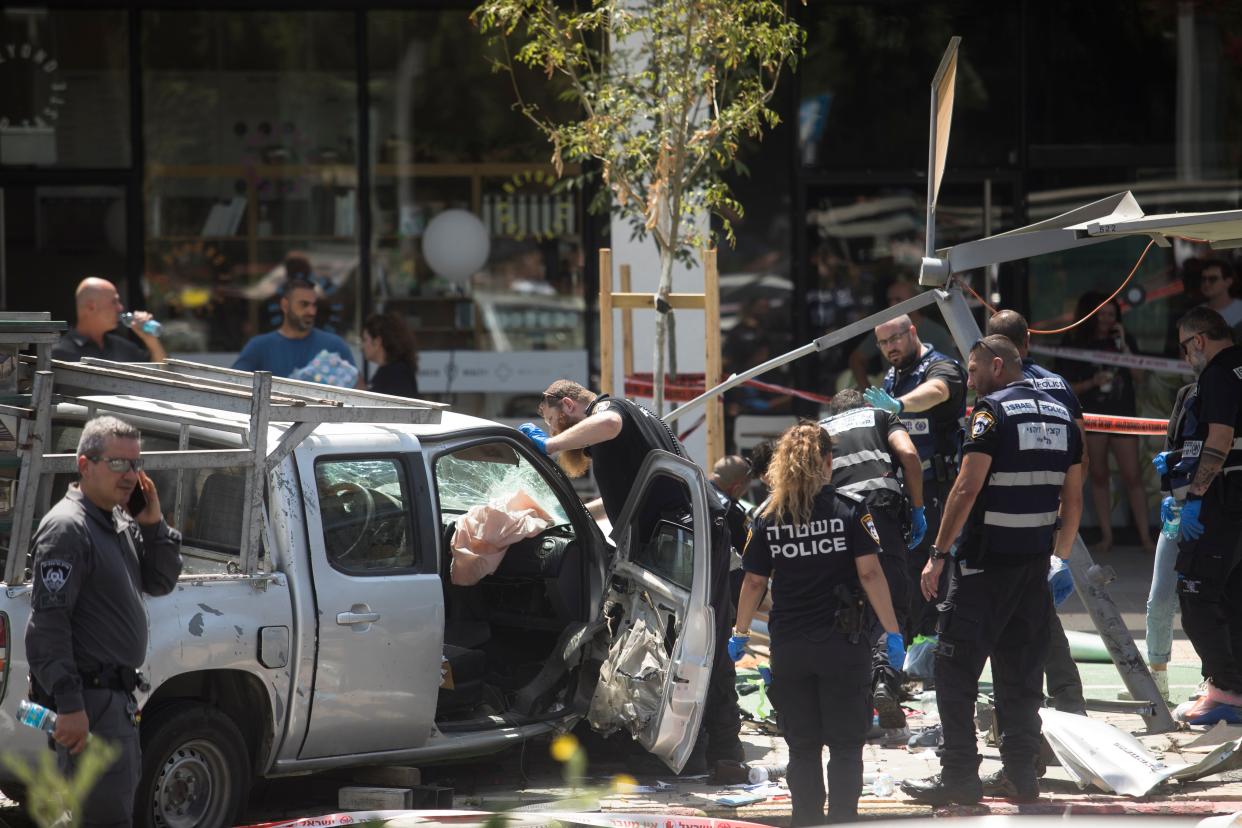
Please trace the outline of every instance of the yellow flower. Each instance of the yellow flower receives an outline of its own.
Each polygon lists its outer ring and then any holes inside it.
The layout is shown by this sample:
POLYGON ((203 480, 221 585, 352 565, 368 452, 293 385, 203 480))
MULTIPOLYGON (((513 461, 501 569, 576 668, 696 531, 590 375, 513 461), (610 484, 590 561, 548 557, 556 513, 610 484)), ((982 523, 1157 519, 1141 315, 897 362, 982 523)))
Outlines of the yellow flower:
POLYGON ((559 762, 569 762, 579 750, 579 745, 577 740, 573 735, 567 734, 562 734, 554 739, 551 745, 551 754, 554 759, 559 762))

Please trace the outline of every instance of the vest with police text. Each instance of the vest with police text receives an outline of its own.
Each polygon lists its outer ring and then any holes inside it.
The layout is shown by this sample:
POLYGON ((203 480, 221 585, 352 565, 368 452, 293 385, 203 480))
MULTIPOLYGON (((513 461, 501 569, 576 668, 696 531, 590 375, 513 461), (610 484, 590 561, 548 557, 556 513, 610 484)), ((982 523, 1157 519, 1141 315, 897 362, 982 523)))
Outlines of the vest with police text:
POLYGON ((870 492, 882 490, 903 494, 901 483, 897 479, 883 420, 885 413, 868 406, 843 412, 819 421, 832 439, 832 482, 837 491, 867 496, 870 492))
POLYGON ((997 430, 997 447, 992 460, 986 485, 978 497, 960 555, 969 560, 980 552, 989 560, 1051 554, 1060 505, 1060 493, 1074 456, 1081 453, 1078 432, 1066 407, 1025 380, 1009 385, 979 401, 971 420, 972 435, 992 427, 997 430), (986 421, 989 415, 994 421, 989 426, 986 421))
MULTIPOLYGON (((956 408, 941 404, 928 411, 916 413, 903 413, 901 418, 918 452, 924 472, 924 480, 935 477, 933 457, 942 457, 950 469, 955 466, 960 445, 961 421, 965 414, 965 394, 956 408)), ((931 347, 910 370, 900 373, 892 365, 884 376, 883 389, 895 398, 912 391, 924 382, 931 367, 938 362, 948 362, 962 373, 960 363, 931 347)))

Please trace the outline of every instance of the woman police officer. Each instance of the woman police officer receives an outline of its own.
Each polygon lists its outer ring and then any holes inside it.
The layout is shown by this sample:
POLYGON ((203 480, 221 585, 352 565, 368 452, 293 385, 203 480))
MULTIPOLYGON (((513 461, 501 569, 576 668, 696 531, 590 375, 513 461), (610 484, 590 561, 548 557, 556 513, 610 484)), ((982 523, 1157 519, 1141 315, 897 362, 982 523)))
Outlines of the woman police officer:
POLYGON ((855 821, 862 786, 863 748, 872 719, 869 623, 859 590, 860 585, 887 634, 890 663, 903 664, 904 652, 887 585, 878 558, 879 542, 872 518, 860 497, 836 491, 831 484, 831 442, 828 433, 816 423, 801 423, 782 434, 767 471, 771 494, 752 523, 743 555, 744 578, 730 654, 737 660, 748 638, 750 624, 768 579, 772 577, 772 608, 769 619, 772 671, 771 697, 781 718, 790 756, 787 777, 791 794, 793 827, 823 824, 825 796, 821 763, 823 745, 829 746, 827 822, 855 821))

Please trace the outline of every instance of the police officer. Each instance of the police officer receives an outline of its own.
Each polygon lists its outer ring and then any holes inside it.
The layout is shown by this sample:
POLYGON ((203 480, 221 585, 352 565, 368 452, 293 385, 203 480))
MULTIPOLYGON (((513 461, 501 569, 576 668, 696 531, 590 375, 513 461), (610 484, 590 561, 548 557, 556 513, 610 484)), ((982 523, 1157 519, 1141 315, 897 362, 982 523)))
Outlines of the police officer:
MULTIPOLYGON (((894 414, 866 406, 861 393, 854 389, 844 389, 834 396, 830 405, 830 416, 819 422, 833 440, 833 483, 837 490, 862 496, 872 515, 880 540, 880 559, 898 622, 905 632, 910 596, 908 556, 904 525, 911 523, 909 545, 913 548, 920 543, 927 528, 924 507, 920 458, 903 424, 894 414)), ((889 664, 882 631, 877 633, 873 657, 873 699, 882 729, 900 729, 906 727, 906 717, 900 705, 902 664, 889 664)))
MULTIPOLYGON (((563 379, 553 382, 544 393, 539 412, 551 430, 551 436, 529 422, 518 427, 544 454, 556 454, 558 464, 572 477, 580 477, 591 467, 601 498, 586 506, 598 518, 601 510, 615 527, 647 454, 661 449, 685 457, 685 451, 668 425, 646 408, 627 399, 595 394, 572 380, 563 379)), ((723 760, 741 761, 743 757, 734 668, 725 654, 733 608, 728 588, 729 557, 731 549, 722 503, 709 502, 713 517, 720 517, 718 531, 713 520, 710 600, 716 621, 717 652, 703 717, 704 732, 689 769, 697 772, 695 765, 723 760)), ((688 513, 689 502, 681 484, 663 477, 650 486, 638 518, 637 535, 646 542, 661 517, 688 513)))
POLYGON ((1232 333, 1221 315, 1204 305, 1188 311, 1177 323, 1181 353, 1197 374, 1197 387, 1185 398, 1174 450, 1157 469, 1165 475, 1165 487, 1185 496, 1180 511, 1180 537, 1176 567, 1183 627, 1201 661, 1206 690, 1189 709, 1178 711, 1183 719, 1194 720, 1219 705, 1242 706, 1242 544, 1242 440, 1235 438, 1242 430, 1242 349, 1232 343, 1232 333))
POLYGON ((746 511, 738 502, 748 489, 752 480, 750 464, 740 455, 726 455, 714 464, 709 480, 712 492, 725 510, 729 531, 731 546, 729 569, 729 591, 734 607, 736 607, 743 575, 741 567, 741 549, 746 537, 748 518, 746 511))
POLYGON ((90 419, 83 429, 76 454, 80 481, 44 516, 34 536, 32 611, 24 638, 31 674, 32 698, 56 710, 59 716, 52 736, 61 773, 72 774, 89 735, 96 734, 120 748, 120 756, 98 781, 79 816, 85 826, 130 826, 141 764, 134 695, 139 680, 137 669, 146 657, 148 630, 141 594, 164 595, 173 590, 181 570, 180 534, 164 523, 154 482, 142 472, 139 430, 113 416, 90 419), (143 506, 131 515, 125 508, 137 487, 142 491, 143 506))
MULTIPOLYGON (((1036 364, 1029 354, 1029 330, 1027 322, 1022 315, 1012 310, 1002 310, 989 317, 985 333, 1003 335, 1015 345, 1022 360, 1022 373, 1038 389, 1044 391, 1067 408, 1079 431, 1081 442, 1086 445, 1085 422, 1081 406, 1068 381, 1061 376, 1036 364)), ((1051 618, 1048 656, 1045 666, 1048 694, 1054 709, 1079 715, 1087 715, 1081 678, 1071 653, 1069 643, 1058 615, 1054 613, 1051 618)), ((1084 452, 1082 459, 1083 474, 1087 475, 1089 454, 1084 452)), ((985 789, 990 781, 985 780, 985 789)))
POLYGON ((968 356, 968 376, 979 397, 970 420, 961 469, 946 502, 944 516, 920 583, 926 598, 935 599, 946 557, 954 556, 951 579, 938 622, 939 641, 935 663, 938 708, 943 727, 942 774, 902 784, 905 793, 932 804, 975 804, 982 795, 974 721, 979 676, 986 660, 991 657, 1004 770, 1018 801, 1033 801, 1040 795, 1036 767, 1041 741, 1039 711, 1042 701, 1042 670, 1048 642, 1047 628, 1053 609, 1047 577, 1050 551, 1067 558, 1077 531, 1082 508, 1081 439, 1066 408, 1022 377, 1019 353, 1008 339, 993 334, 978 341, 968 356), (962 535, 954 553, 953 540, 962 535))
MULTIPOLYGON (((892 366, 885 375, 882 388, 870 387, 863 393, 868 404, 899 415, 919 453, 923 471, 923 494, 928 530, 922 542, 910 557, 910 583, 918 583, 929 542, 934 538, 939 527, 944 496, 955 473, 960 441, 961 421, 965 414, 966 378, 960 362, 922 343, 910 317, 904 315, 875 328, 875 335, 881 351, 892 366)), ((935 625, 935 609, 917 590, 913 590, 908 633, 912 636, 933 634, 935 625)))
POLYGON ((772 579, 773 602, 769 618, 772 678, 771 694, 789 749, 788 782, 792 799, 792 827, 818 825, 825 820, 822 749, 829 746, 827 822, 855 821, 862 786, 863 746, 871 721, 869 624, 859 593, 860 585, 884 629, 893 662, 904 659, 903 643, 877 554, 879 541, 873 518, 860 497, 839 492, 830 483, 833 474, 831 438, 817 423, 802 423, 787 430, 778 442, 767 474, 772 493, 753 522, 743 557, 745 575, 734 635, 729 641, 730 654, 739 655, 749 636, 750 624, 768 580, 772 579))

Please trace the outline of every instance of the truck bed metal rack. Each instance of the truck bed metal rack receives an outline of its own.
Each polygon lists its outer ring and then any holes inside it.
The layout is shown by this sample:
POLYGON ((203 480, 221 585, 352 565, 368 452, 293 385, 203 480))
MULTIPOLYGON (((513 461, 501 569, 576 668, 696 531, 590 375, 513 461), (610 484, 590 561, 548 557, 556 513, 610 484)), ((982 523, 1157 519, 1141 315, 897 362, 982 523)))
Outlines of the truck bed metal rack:
MULTIPOLYGON (((33 521, 49 508, 51 476, 76 470, 76 455, 48 453, 53 403, 79 403, 90 411, 114 411, 176 422, 179 426, 178 450, 144 452, 146 469, 188 469, 246 467, 239 565, 244 574, 255 574, 258 564, 258 540, 264 527, 263 494, 265 477, 320 423, 438 423, 445 405, 274 377, 269 372, 241 372, 178 360, 162 363, 119 363, 91 358, 79 363, 50 360, 46 371, 34 359, 22 358, 23 368, 35 368, 27 406, 1 406, 0 412, 18 416, 17 450, 21 458, 21 475, 14 510, 4 581, 11 586, 24 582, 33 521), (188 442, 190 427, 209 427, 241 434, 244 448, 228 450, 190 450, 188 442), (130 396, 155 403, 193 406, 197 411, 138 407, 113 400, 94 400, 93 395, 130 396), (267 435, 270 423, 292 424, 269 451, 267 435), (245 428, 227 418, 212 419, 211 412, 249 415, 245 428), (60 386, 72 389, 73 395, 55 393, 60 386)), ((178 520, 183 518, 183 498, 177 496, 178 520)), ((184 473, 178 475, 178 495, 184 485, 184 473)), ((0 315, 0 332, 7 320, 0 315)))

